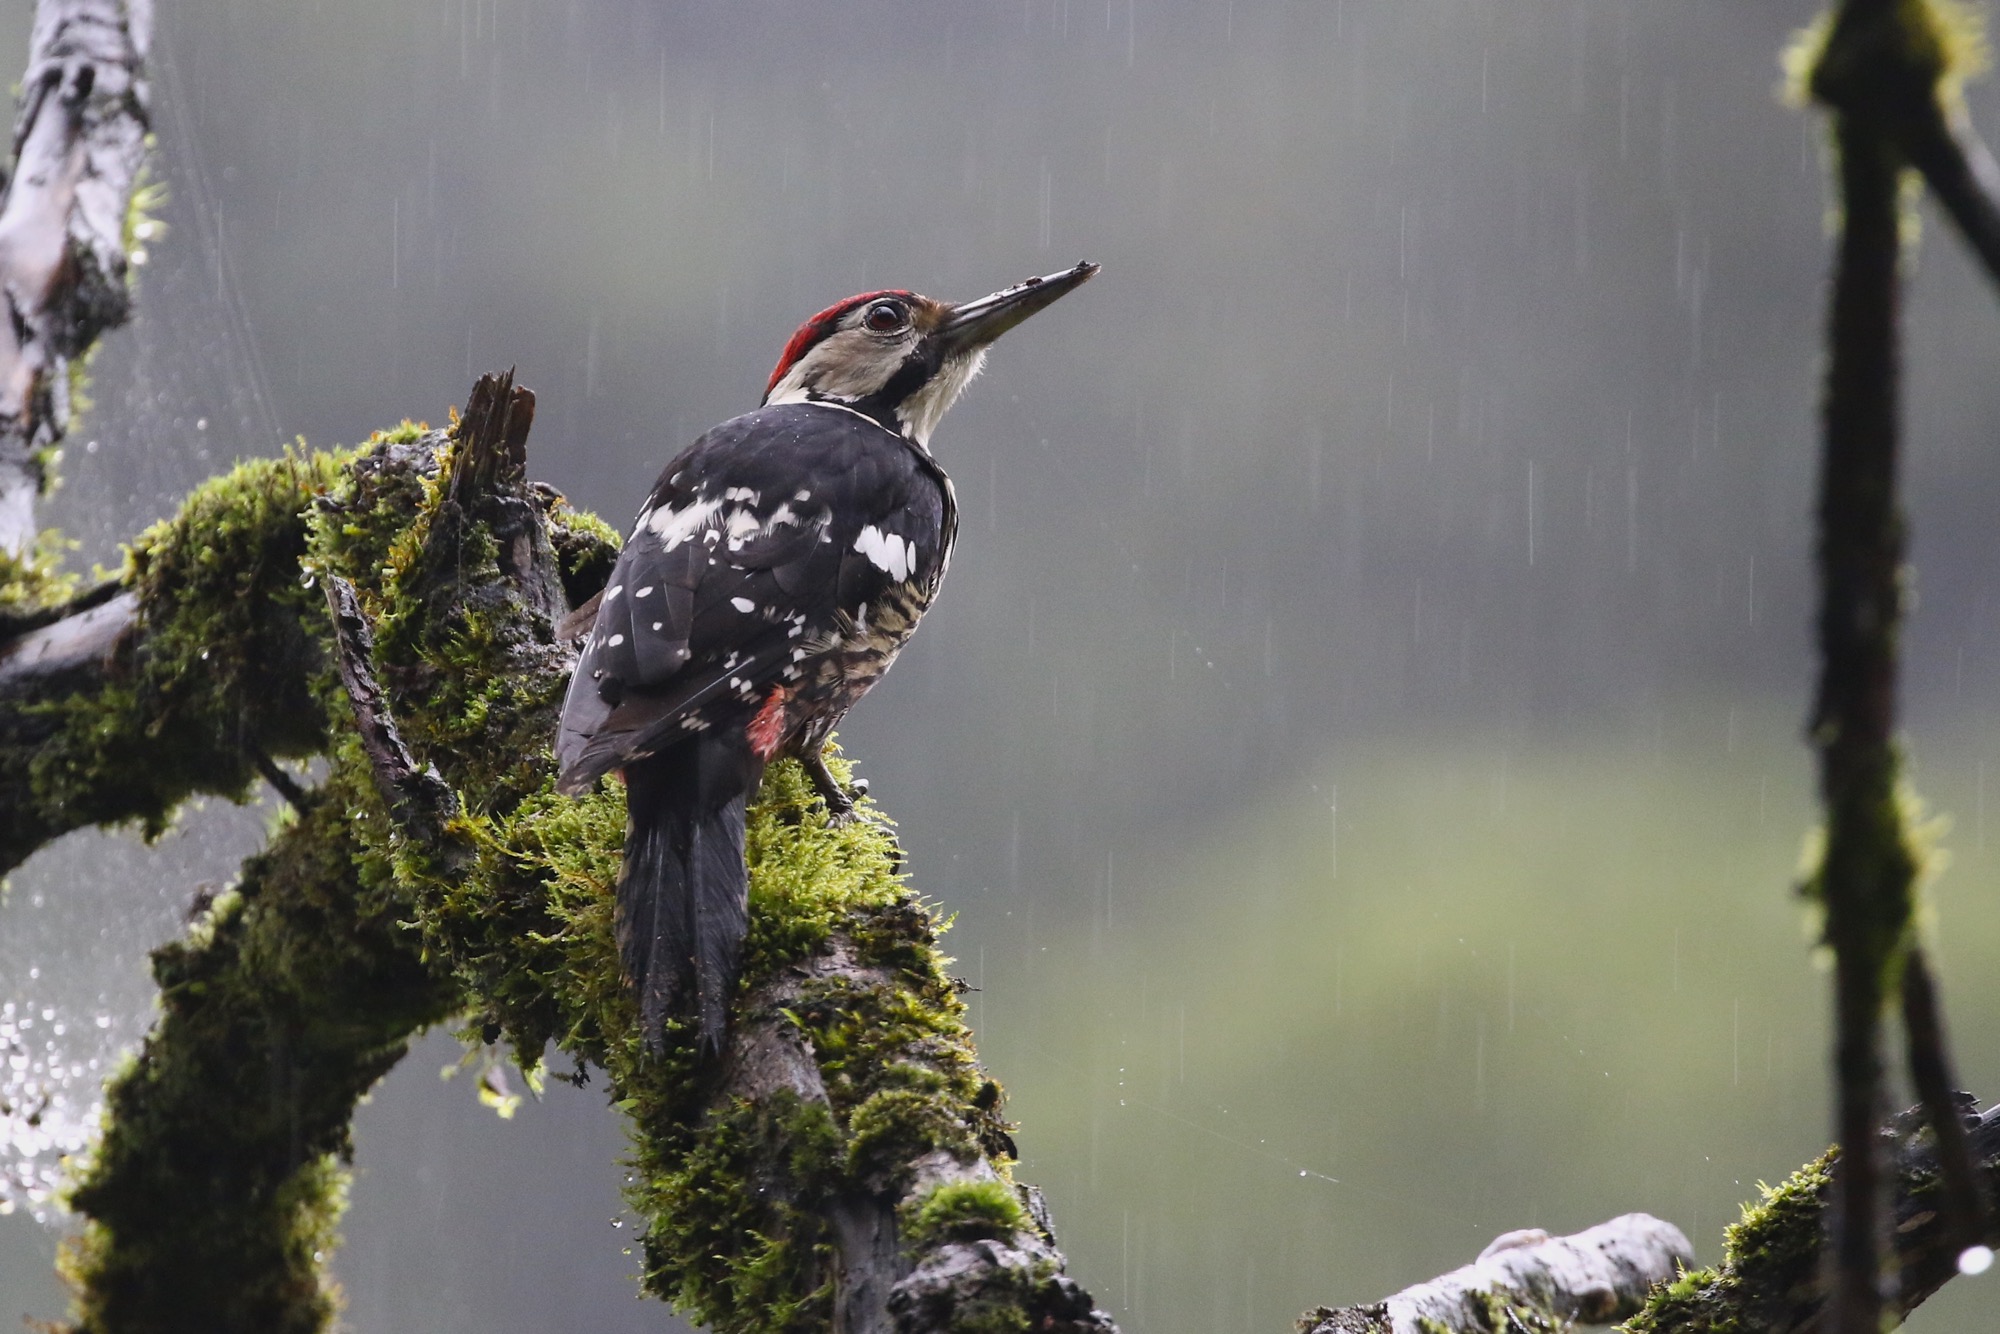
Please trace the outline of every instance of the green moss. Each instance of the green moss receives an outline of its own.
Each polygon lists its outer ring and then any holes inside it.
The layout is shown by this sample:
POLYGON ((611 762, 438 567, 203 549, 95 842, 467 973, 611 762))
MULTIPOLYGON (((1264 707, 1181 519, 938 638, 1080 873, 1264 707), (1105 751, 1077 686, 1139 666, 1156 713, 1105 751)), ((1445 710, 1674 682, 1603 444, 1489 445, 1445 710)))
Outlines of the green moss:
POLYGON ((108 671, 70 689, 58 685, 0 717, 0 747, 16 748, 25 760, 0 767, 0 870, 13 865, 47 838, 82 825, 137 821, 149 837, 164 831, 181 801, 199 792, 241 799, 255 778, 255 755, 300 756, 321 752, 326 743, 329 687, 322 636, 325 616, 318 592, 300 581, 307 539, 304 511, 335 482, 352 455, 295 453, 245 464, 193 491, 176 516, 147 530, 128 548, 120 578, 138 596, 143 632, 108 671))
POLYGON ((708 1122, 696 1139, 628 1194, 650 1222, 645 1242, 647 1284, 706 1327, 719 1331, 804 1331, 825 1329, 831 1317, 831 1240, 820 1212, 834 1181, 828 1171, 838 1134, 826 1109, 782 1093, 758 1105, 739 1101, 708 1122))
POLYGON ((1815 1281, 1821 1259, 1822 1229, 1838 1150, 1830 1150, 1775 1187, 1759 1183, 1760 1199, 1743 1207, 1741 1220, 1725 1229, 1725 1254, 1720 1268, 1689 1271, 1653 1292, 1642 1312, 1622 1328, 1629 1334, 1744 1334, 1763 1328, 1757 1298, 1773 1303, 1772 1317, 1796 1290, 1815 1281))
POLYGON ((801 982, 789 1016, 811 1043, 831 1102, 803 1104, 789 1094, 712 1113, 714 1070, 696 1059, 689 1035, 673 1025, 662 1057, 644 1053, 630 996, 618 980, 611 902, 623 829, 623 789, 612 783, 574 802, 541 789, 501 815, 467 815, 455 828, 477 852, 472 873, 417 887, 424 937, 479 999, 484 1033, 503 1033, 525 1059, 539 1057, 545 1043, 608 1071, 614 1099, 634 1123, 632 1207, 645 1221, 646 1285, 710 1329, 823 1328, 831 1279, 824 1209, 837 1196, 900 1191, 910 1159, 937 1148, 965 1157, 1006 1144, 999 1090, 976 1065, 957 989, 935 940, 939 922, 896 877, 897 849, 885 828, 863 820, 831 828, 801 769, 786 760, 771 767, 748 822, 751 924, 742 989, 750 993, 840 943, 877 972, 863 985, 842 977, 801 982))
POLYGON ((401 1057, 409 1033, 448 1014, 456 998, 448 980, 425 966, 385 905, 373 903, 357 884, 339 785, 249 862, 235 890, 217 899, 186 939, 157 951, 153 968, 161 989, 161 1018, 134 1063, 109 1085, 107 1131, 70 1198, 90 1222, 65 1263, 78 1288, 80 1330, 177 1334, 239 1328, 317 1334, 332 1318, 335 1298, 325 1274, 344 1201, 353 1102, 401 1057))
POLYGON ((571 607, 581 606, 605 586, 621 545, 621 533, 591 513, 570 509, 565 501, 553 509, 550 537, 565 593, 571 607))
POLYGON ((925 1246, 948 1240, 1005 1239, 1032 1226, 1015 1189, 1002 1181, 945 1182, 918 1199, 906 1201, 901 1208, 903 1237, 913 1245, 925 1246))
POLYGON ((402 444, 411 444, 419 441, 432 430, 427 423, 417 422, 406 419, 396 427, 376 433, 371 439, 371 443, 402 444))
MULTIPOLYGON (((166 226, 159 216, 171 196, 165 183, 149 181, 143 168, 129 198, 121 232, 121 247, 128 256, 164 237, 166 226)), ((134 260, 137 266, 143 267, 143 260, 134 260)))
POLYGON ((76 576, 62 570, 63 557, 72 545, 56 529, 44 529, 39 533, 35 546, 25 553, 16 554, 0 547, 0 634, 7 633, 8 622, 18 622, 34 614, 60 605, 74 596, 78 583, 76 576))

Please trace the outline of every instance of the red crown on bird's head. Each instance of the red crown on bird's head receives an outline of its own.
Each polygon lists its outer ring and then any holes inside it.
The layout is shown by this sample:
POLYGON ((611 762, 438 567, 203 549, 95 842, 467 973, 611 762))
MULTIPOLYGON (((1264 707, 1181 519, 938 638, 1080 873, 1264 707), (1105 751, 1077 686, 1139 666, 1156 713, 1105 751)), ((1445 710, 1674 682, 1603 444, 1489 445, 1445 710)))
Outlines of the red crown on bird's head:
POLYGON ((912 300, 916 294, 904 289, 885 289, 851 296, 817 313, 800 326, 788 342, 768 381, 765 393, 766 398, 797 362, 819 342, 835 330, 841 318, 854 309, 880 298, 889 297, 912 300))

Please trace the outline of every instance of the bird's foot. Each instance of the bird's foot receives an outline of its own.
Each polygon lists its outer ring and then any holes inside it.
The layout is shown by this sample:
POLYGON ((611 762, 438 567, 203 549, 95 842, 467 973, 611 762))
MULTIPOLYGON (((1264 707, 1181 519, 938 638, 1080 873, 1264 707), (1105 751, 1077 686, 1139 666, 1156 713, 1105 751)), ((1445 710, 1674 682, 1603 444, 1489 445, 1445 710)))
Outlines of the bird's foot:
POLYGON ((856 809, 857 802, 868 793, 868 782, 858 778, 850 785, 843 785, 832 775, 821 752, 815 751, 800 758, 807 776, 828 812, 829 824, 835 826, 842 825, 858 817, 856 809))
MULTIPOLYGON (((801 756, 801 762, 808 777, 828 811, 828 828, 838 828, 858 819, 868 819, 867 814, 857 808, 857 804, 869 791, 868 780, 857 778, 845 786, 832 776, 821 753, 815 752, 809 756, 801 756)), ((887 822, 870 819, 870 823, 888 838, 895 849, 893 872, 900 874, 907 862, 899 840, 887 822)))

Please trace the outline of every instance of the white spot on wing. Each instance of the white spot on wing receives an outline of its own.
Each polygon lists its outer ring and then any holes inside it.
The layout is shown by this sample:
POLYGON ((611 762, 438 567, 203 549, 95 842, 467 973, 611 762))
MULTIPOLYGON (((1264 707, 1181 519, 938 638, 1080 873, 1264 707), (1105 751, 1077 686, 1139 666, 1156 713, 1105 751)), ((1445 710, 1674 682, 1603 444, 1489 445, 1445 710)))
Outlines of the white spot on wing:
POLYGON ((607 647, 617 647, 623 643, 625 637, 621 634, 613 634, 606 642, 607 647))
POLYGON ((722 503, 720 499, 697 500, 678 510, 661 509, 651 512, 643 522, 643 526, 651 531, 661 540, 664 550, 669 552, 707 527, 722 503))
POLYGON ((914 546, 898 534, 886 534, 873 524, 863 527, 853 549, 867 557, 870 562, 899 582, 906 579, 914 556, 914 546))
POLYGON ((655 586, 649 585, 639 589, 634 593, 635 598, 644 598, 650 596, 655 590, 655 586))
POLYGON ((742 597, 733 597, 730 604, 739 612, 747 614, 753 611, 755 605, 752 600, 742 597))

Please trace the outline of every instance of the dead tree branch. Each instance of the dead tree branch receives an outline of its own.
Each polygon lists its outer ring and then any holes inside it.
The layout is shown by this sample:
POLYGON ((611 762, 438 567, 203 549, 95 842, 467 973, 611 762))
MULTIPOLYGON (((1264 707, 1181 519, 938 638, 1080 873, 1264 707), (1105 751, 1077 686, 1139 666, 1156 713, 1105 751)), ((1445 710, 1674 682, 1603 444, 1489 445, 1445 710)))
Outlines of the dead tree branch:
POLYGON ((24 561, 37 543, 35 502, 44 485, 47 455, 69 429, 72 374, 102 333, 125 322, 130 312, 126 231, 144 162, 149 119, 143 64, 152 32, 152 0, 39 0, 13 144, 13 169, 0 196, 0 284, 9 317, 0 321, 0 555, 24 561))
POLYGON ((1300 1334, 1427 1334, 1431 1331, 1564 1330, 1575 1324, 1604 1325, 1637 1314, 1653 1289, 1674 1279, 1693 1261, 1693 1249, 1679 1228, 1644 1214, 1629 1214, 1570 1236, 1552 1238, 1540 1229, 1509 1233, 1492 1242, 1473 1264, 1405 1290, 1377 1303, 1338 1310, 1319 1308, 1298 1320, 1300 1334))

